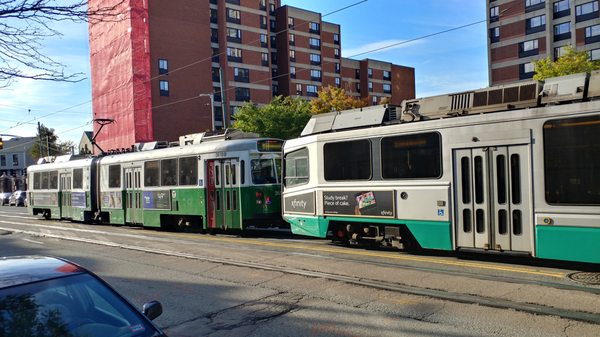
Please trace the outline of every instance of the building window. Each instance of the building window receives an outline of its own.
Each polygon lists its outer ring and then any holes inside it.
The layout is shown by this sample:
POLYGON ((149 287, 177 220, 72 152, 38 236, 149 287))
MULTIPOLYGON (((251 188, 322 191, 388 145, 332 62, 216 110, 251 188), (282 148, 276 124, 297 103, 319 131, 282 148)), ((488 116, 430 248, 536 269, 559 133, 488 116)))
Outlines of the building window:
POLYGON ((159 74, 167 74, 168 72, 168 61, 165 59, 160 59, 158 60, 159 66, 159 74))
POLYGON ((276 48, 276 35, 272 35, 270 36, 271 44, 271 48, 276 48))
POLYGON ((160 96, 169 96, 169 82, 165 80, 163 80, 159 81, 160 96))
POLYGON ((6 166, 6 159, 5 155, 0 155, 0 166, 6 166))
POLYGON ((519 66, 519 76, 520 80, 528 79, 533 77, 534 73, 534 65, 531 61, 527 63, 521 64, 519 66))
POLYGON ((389 84, 383 84, 383 92, 389 94, 391 93, 391 85, 389 84))
POLYGON ((260 0, 259 5, 259 9, 261 10, 265 10, 266 8, 266 0, 260 0))
POLYGON ((360 93, 361 92, 360 83, 356 83, 355 88, 357 93, 360 93))
POLYGON ((291 62, 295 62, 296 60, 295 54, 295 50, 290 50, 289 53, 290 60, 291 62))
POLYGON ((249 83, 249 69, 235 67, 234 70, 234 81, 238 82, 242 82, 249 83))
POLYGON ((218 48, 212 48, 212 62, 219 62, 219 54, 220 56, 219 50, 218 48))
POLYGON ((211 42, 216 43, 218 43, 218 29, 212 28, 211 29, 211 37, 210 35, 211 42))
POLYGON ((276 30, 276 21, 274 20, 270 20, 270 30, 271 32, 275 32, 276 30))
POLYGON ((321 63, 321 56, 318 54, 310 54, 310 57, 309 55, 311 65, 320 65, 321 63))
POLYGON ((227 57, 229 61, 236 62, 242 62, 242 50, 238 48, 227 47, 227 57))
POLYGON ((560 24, 554 25, 554 41, 558 41, 562 40, 569 39, 571 38, 570 23, 571 22, 566 22, 560 24))
POLYGON ((288 17, 288 28, 294 29, 294 18, 292 17, 288 17))
POLYGON ((340 63, 335 63, 335 73, 339 74, 341 72, 340 63))
POLYGON ((539 16, 533 17, 526 20, 526 34, 530 34, 543 31, 545 30, 546 19, 544 14, 539 16))
POLYGON ((490 29, 490 42, 492 43, 499 42, 500 40, 500 31, 499 27, 495 27, 490 29))
POLYGON ((302 96, 303 94, 302 84, 298 84, 300 83, 296 84, 296 95, 302 96))
POLYGON ((558 47, 554 48, 554 54, 555 60, 565 55, 566 53, 566 46, 560 46, 562 47, 558 47))
POLYGON ((215 102, 220 102, 221 100, 221 89, 218 87, 213 87, 213 98, 215 102))
POLYGON ((293 45, 291 46, 295 45, 295 34, 290 33, 289 36, 289 45, 293 45))
POLYGON ((277 59, 277 54, 276 52, 272 52, 271 55, 271 62, 273 65, 277 65, 278 57, 277 59))
POLYGON ((275 6, 274 4, 270 4, 269 7, 269 11, 270 15, 274 15, 275 13, 275 6))
POLYGON ((594 50, 590 50, 589 53, 590 60, 593 61, 600 60, 600 49, 592 49, 594 50))
POLYGON ((268 66, 269 63, 268 58, 268 53, 261 53, 261 64, 264 66, 268 66))
POLYGON ((313 49, 320 50, 321 42, 320 44, 320 39, 314 38, 309 38, 309 44, 311 49, 313 49))
POLYGON ((218 23, 218 13, 216 9, 210 9, 210 22, 215 24, 218 23))
POLYGON ((240 24, 241 22, 241 14, 239 10, 228 8, 227 10, 227 14, 226 21, 228 22, 240 24))
POLYGON ((553 15, 554 19, 556 19, 562 17, 569 16, 570 14, 570 5, 569 0, 560 0, 562 1, 558 1, 554 2, 553 7, 553 15))
POLYGON ((495 7, 490 7, 490 22, 495 22, 499 20, 499 6, 493 6, 495 7))
POLYGON ((215 67, 212 67, 212 81, 215 82, 220 82, 220 73, 219 68, 215 67))
POLYGON ((590 26, 585 28, 585 43, 588 44, 596 42, 600 42, 600 25, 593 25, 595 26, 590 26))
POLYGON ((245 102, 250 101, 250 89, 248 88, 244 88, 236 87, 235 90, 235 100, 238 101, 243 101, 245 102))
POLYGON ((373 82, 368 82, 368 90, 369 92, 373 92, 373 82))
POLYGON ((340 39, 339 34, 335 33, 333 34, 333 38, 334 44, 335 44, 339 45, 340 43, 340 39))
POLYGON ((368 68, 368 78, 373 78, 373 70, 372 68, 368 68))
POLYGON ((268 39, 266 34, 260 34, 260 39, 261 47, 263 47, 267 48, 268 46, 268 39))
POLYGON ((599 16, 598 5, 598 1, 592 1, 575 7, 576 11, 576 22, 580 22, 600 17, 599 16))
POLYGON ((319 83, 322 79, 321 72, 320 70, 312 69, 310 70, 311 80, 314 81, 319 81, 319 83))
POLYGON ((335 48, 334 51, 334 58, 336 59, 340 59, 340 50, 339 48, 335 48))
POLYGON ((339 87, 337 88, 341 87, 341 78, 337 77, 335 79, 335 83, 336 87, 339 87))
POLYGON ((377 105, 378 101, 378 97, 376 96, 372 96, 372 103, 373 105, 377 105))
POLYGON ((538 40, 537 39, 533 40, 525 41, 519 44, 519 57, 526 57, 536 55, 538 54, 538 40))
POLYGON ((267 20, 266 16, 260 15, 260 28, 265 29, 267 28, 267 20))
POLYGON ((307 96, 312 97, 317 97, 318 95, 318 87, 315 85, 306 85, 307 96))
POLYGON ((319 34, 320 32, 320 23, 310 22, 309 27, 309 32, 315 34, 319 34))
POLYGON ((13 166, 19 166, 19 161, 18 154, 13 154, 12 157, 13 166))
POLYGON ((241 30, 233 28, 227 28, 227 41, 241 43, 241 30))
POLYGON ((355 69, 355 79, 360 79, 360 69, 355 69))
POLYGON ((526 0, 525 3, 525 11, 528 12, 529 12, 545 8, 545 0, 526 0))
POLYGON ((290 69, 290 77, 292 78, 296 78, 296 68, 295 66, 291 66, 290 69))
POLYGON ((391 81, 391 71, 384 70, 383 73, 383 79, 387 81, 391 81))

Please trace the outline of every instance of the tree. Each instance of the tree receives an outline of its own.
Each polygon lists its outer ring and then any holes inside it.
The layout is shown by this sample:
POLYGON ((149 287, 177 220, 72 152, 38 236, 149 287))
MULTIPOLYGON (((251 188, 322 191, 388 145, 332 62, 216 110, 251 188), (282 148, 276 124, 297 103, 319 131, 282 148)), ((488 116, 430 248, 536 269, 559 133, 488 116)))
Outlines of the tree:
POLYGON ((48 155, 55 156, 67 154, 71 153, 71 150, 74 145, 73 141, 68 141, 60 142, 55 134, 55 130, 47 127, 42 124, 41 123, 36 136, 37 137, 35 145, 31 148, 30 153, 33 158, 38 158, 43 157, 48 155))
POLYGON ((539 80, 543 80, 547 78, 567 75, 584 72, 589 72, 593 70, 600 69, 600 62, 596 61, 591 61, 587 51, 578 51, 570 45, 566 47, 566 53, 555 61, 553 61, 550 57, 536 61, 534 61, 534 66, 535 72, 534 79, 539 80))
POLYGON ((19 78, 26 79, 75 82, 83 79, 82 74, 66 74, 64 65, 41 52, 42 42, 48 38, 61 35, 59 31, 51 26, 66 21, 77 22, 111 20, 117 20, 118 9, 124 0, 120 0, 119 3, 108 6, 88 7, 88 0, 0 0, 0 87, 9 86, 14 80, 19 78))
POLYGON ((354 97, 346 93, 345 89, 329 86, 327 88, 321 89, 318 93, 318 98, 311 101, 311 112, 314 114, 318 114, 334 111, 339 111, 356 108, 364 107, 368 105, 366 101, 354 97))
POLYGON ((311 118, 310 105, 307 101, 299 97, 294 98, 288 97, 277 96, 268 104, 260 107, 250 102, 241 107, 235 115, 235 120, 233 127, 243 131, 257 133, 265 137, 270 137, 284 139, 289 139, 298 137, 308 121, 311 118))

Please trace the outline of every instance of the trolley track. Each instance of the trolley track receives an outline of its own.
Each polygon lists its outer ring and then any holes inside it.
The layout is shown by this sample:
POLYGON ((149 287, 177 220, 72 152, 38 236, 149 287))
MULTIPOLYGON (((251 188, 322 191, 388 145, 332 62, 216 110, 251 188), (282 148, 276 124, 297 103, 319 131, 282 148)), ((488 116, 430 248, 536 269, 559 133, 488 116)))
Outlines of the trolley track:
POLYGON ((318 278, 371 288, 450 301, 469 304, 474 304, 503 309, 510 309, 534 314, 555 316, 578 321, 600 324, 600 314, 571 310, 530 303, 523 303, 502 299, 419 287, 361 277, 357 277, 290 267, 284 267, 265 263, 246 261, 236 259, 202 256, 196 254, 160 249, 144 247, 137 245, 127 244, 48 233, 44 233, 14 228, 0 227, 0 230, 9 231, 37 237, 42 237, 74 241, 142 252, 147 253, 177 257, 218 264, 276 272, 314 278, 318 278))

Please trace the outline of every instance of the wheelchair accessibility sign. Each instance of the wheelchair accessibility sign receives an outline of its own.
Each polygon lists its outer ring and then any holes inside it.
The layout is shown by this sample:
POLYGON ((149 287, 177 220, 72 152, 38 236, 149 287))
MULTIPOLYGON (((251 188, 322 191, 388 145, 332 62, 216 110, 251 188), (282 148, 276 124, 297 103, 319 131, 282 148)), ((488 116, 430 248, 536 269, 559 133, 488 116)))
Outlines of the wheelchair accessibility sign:
POLYGON ((438 209, 438 216, 444 216, 445 214, 445 210, 443 209, 438 209))

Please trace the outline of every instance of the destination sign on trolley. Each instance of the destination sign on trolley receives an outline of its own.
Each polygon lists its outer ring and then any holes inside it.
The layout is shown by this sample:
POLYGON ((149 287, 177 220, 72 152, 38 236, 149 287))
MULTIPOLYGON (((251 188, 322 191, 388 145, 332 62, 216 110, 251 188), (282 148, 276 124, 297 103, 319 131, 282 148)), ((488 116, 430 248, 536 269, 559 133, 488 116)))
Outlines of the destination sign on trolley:
POLYGON ((257 142, 257 147, 258 151, 263 152, 280 152, 282 151, 283 141, 279 140, 261 140, 257 142))

